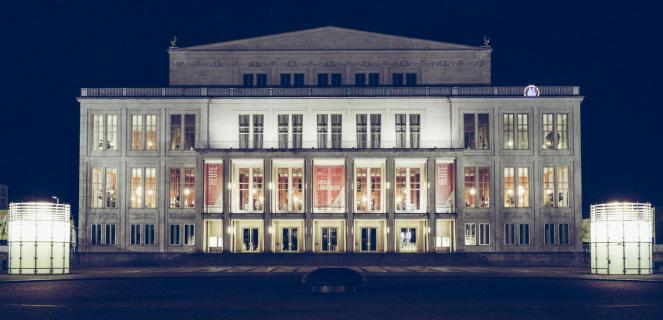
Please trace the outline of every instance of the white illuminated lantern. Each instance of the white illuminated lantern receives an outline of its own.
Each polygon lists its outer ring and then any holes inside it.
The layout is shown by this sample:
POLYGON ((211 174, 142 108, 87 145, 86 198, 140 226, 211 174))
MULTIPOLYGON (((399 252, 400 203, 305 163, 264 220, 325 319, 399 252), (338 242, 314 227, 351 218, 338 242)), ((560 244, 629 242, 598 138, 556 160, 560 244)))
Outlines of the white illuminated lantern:
POLYGON ((650 203, 613 202, 605 204, 591 205, 591 270, 592 274, 652 274, 652 209, 650 203))
POLYGON ((27 203, 11 203, 9 210, 8 238, 9 252, 9 274, 58 274, 69 273, 69 258, 71 225, 70 214, 70 205, 44 202, 31 202, 27 203))

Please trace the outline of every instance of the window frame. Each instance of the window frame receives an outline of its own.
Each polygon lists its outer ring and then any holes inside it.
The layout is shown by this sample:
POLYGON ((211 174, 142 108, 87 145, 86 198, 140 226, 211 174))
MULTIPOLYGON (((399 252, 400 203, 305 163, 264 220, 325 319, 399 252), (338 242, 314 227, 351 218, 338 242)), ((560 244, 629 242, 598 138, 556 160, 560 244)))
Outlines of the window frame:
POLYGON ((197 208, 196 199, 196 178, 196 169, 195 165, 173 165, 168 167, 168 203, 169 201, 168 209, 193 209, 197 208), (172 177, 173 170, 179 170, 179 180, 176 187, 177 194, 180 198, 178 204, 174 205, 172 192, 174 191, 172 177), (187 177, 187 170, 193 170, 193 182, 191 188, 187 188, 186 175, 187 177), (186 206, 184 197, 188 197, 192 193, 193 204, 186 206), (185 190, 189 189, 188 194, 185 190))
POLYGON ((508 165, 503 167, 502 172, 502 208, 507 209, 526 209, 531 207, 531 189, 530 184, 531 178, 529 166, 508 165), (513 179, 511 183, 513 187, 511 190, 507 186, 507 170, 511 170, 512 174, 511 178, 513 179), (512 205, 507 205, 508 193, 510 191, 512 192, 514 201, 512 205), (525 177, 527 180, 526 184, 520 179, 525 177), (521 197, 521 186, 523 195, 521 197))
POLYGON ((265 203, 264 199, 265 193, 265 170, 263 161, 238 161, 236 160, 232 162, 232 179, 231 183, 232 197, 232 212, 241 213, 263 213, 265 210, 265 203), (248 183, 246 191, 247 191, 247 204, 250 205, 254 199, 254 193, 262 192, 258 196, 263 198, 260 203, 261 209, 253 210, 254 209, 247 210, 240 207, 240 191, 241 193, 239 177, 241 169, 248 169, 248 183), (260 169, 262 176, 262 185, 261 190, 254 192, 255 183, 254 174, 256 174, 253 169, 260 169))
POLYGON ((485 246, 491 246, 491 242, 490 223, 479 223, 479 236, 479 240, 476 245, 485 246))
POLYGON ((572 192, 571 185, 571 174, 570 166, 562 164, 560 165, 546 165, 548 164, 542 166, 541 173, 541 183, 543 184, 542 193, 543 197, 542 202, 542 208, 561 209, 570 209, 572 204, 571 201, 572 192), (565 191, 566 195, 565 205, 560 207, 560 190, 565 191), (551 182, 546 180, 546 172, 552 169, 552 180, 551 182), (552 192, 552 205, 547 205, 549 191, 552 192), (562 176, 560 172, 561 171, 565 172, 564 179, 566 181, 561 181, 562 176), (566 188, 560 188, 560 184, 564 184, 566 188), (547 185, 552 183, 552 190, 547 185))
POLYGON ((174 112, 168 112, 168 124, 167 126, 169 131, 168 134, 168 151, 177 153, 178 152, 186 152, 190 153, 195 152, 196 148, 199 144, 198 140, 199 128, 198 122, 200 117, 197 112, 191 111, 180 111, 174 112), (175 148, 172 140, 173 136, 173 123, 172 125, 173 116, 180 116, 181 121, 178 130, 182 140, 179 147, 175 148), (187 116, 194 116, 193 133, 193 139, 190 150, 185 149, 187 142, 187 126, 186 122, 187 116))
POLYGON ((91 196, 89 205, 91 209, 119 209, 118 203, 119 201, 118 197, 119 193, 119 171, 118 167, 91 166, 90 171, 90 190, 91 196), (109 176, 108 169, 115 171, 115 188, 114 195, 115 193, 114 203, 112 207, 107 205, 109 198, 107 198, 108 188, 108 180, 109 176), (102 202, 102 206, 96 206, 94 202, 96 197, 95 192, 95 170, 101 170, 102 181, 98 182, 101 188, 100 189, 103 195, 102 202))
POLYGON ((272 212, 277 213, 303 213, 305 210, 306 188, 305 189, 306 180, 305 165, 304 160, 296 160, 280 160, 279 161, 273 160, 272 165, 272 184, 271 188, 272 200, 272 212), (287 201, 288 208, 284 210, 280 208, 279 198, 280 194, 279 169, 287 169, 287 188, 286 190, 288 202, 287 201), (295 185, 294 180, 293 169, 301 169, 301 189, 299 202, 301 206, 301 210, 294 210, 295 195, 294 188, 295 185))
POLYGON ((156 209, 158 206, 158 173, 156 166, 148 166, 144 167, 129 167, 127 171, 128 173, 129 199, 129 209, 156 209), (138 186, 140 189, 140 205, 134 207, 134 186, 133 182, 134 174, 133 176, 134 170, 139 170, 140 174, 140 185, 138 186), (148 171, 153 171, 152 179, 154 180, 152 192, 153 202, 152 206, 147 206, 148 192, 151 190, 148 190, 148 171))
POLYGON ((492 112, 486 110, 474 111, 467 110, 467 111, 462 112, 463 148, 464 150, 481 151, 488 151, 492 150, 492 146, 493 144, 491 140, 493 136, 492 131, 492 112), (482 125, 479 121, 482 116, 487 116, 487 121, 486 125, 488 126, 486 132, 487 136, 486 139, 486 147, 479 148, 479 143, 480 133, 482 125), (473 120, 471 128, 467 125, 466 121, 471 114, 473 120), (468 144, 467 137, 470 132, 472 136, 472 144, 468 144), (472 129, 471 132, 467 129, 472 129))
POLYGON ((492 188, 493 178, 492 167, 489 165, 467 165, 463 167, 463 200, 464 208, 469 209, 487 209, 491 208, 491 204, 493 201, 492 188), (467 197, 468 193, 467 188, 468 183, 467 178, 467 169, 473 169, 474 175, 473 187, 471 186, 469 193, 473 199, 473 205, 468 206, 467 197), (486 206, 481 201, 482 190, 487 191, 488 199, 486 206), (488 182, 481 181, 481 174, 482 170, 488 170, 488 182), (484 189, 486 185, 488 189, 484 189))
POLYGON ((401 163, 396 159, 394 166, 393 182, 394 190, 394 211, 397 213, 423 213, 427 211, 428 204, 427 199, 427 164, 425 161, 420 163, 407 162, 401 163), (420 208, 418 209, 407 209, 412 203, 412 192, 411 169, 419 169, 420 180, 419 181, 419 198, 418 200, 420 208), (405 188, 404 192, 405 196, 405 209, 398 209, 398 198, 399 184, 398 180, 399 174, 399 169, 406 169, 405 178, 405 188))
POLYGON ((386 193, 385 186, 386 171, 385 169, 386 165, 384 160, 367 161, 355 161, 353 168, 353 183, 354 197, 353 212, 358 213, 382 213, 386 212, 385 205, 386 201, 385 197, 386 193), (372 169, 380 169, 380 199, 379 208, 375 209, 369 204, 367 204, 368 210, 359 210, 360 206, 359 191, 357 187, 358 183, 358 169, 366 169, 366 189, 365 189, 367 200, 371 200, 374 191, 372 179, 372 169))
MULTIPOLYGON (((311 171, 313 175, 312 180, 313 185, 311 189, 313 193, 312 202, 312 209, 313 213, 342 213, 346 212, 348 204, 347 203, 347 168, 345 160, 337 159, 314 159, 311 171), (335 191, 330 189, 325 190, 327 202, 324 208, 317 206, 318 202, 318 192, 323 192, 317 189, 318 185, 318 177, 317 172, 318 168, 325 168, 325 180, 332 181, 331 169, 342 167, 342 172, 340 176, 343 182, 339 185, 341 189, 337 192, 341 198, 339 202, 343 203, 337 208, 332 207, 332 193, 335 191)), ((325 185, 332 185, 331 182, 325 185)))
POLYGON ((478 245, 476 240, 477 234, 476 223, 465 223, 464 226, 464 245, 467 246, 474 246, 478 245))
POLYGON ((382 119, 384 118, 382 113, 366 112, 362 112, 358 113, 355 113, 355 121, 356 143, 356 149, 378 149, 382 148, 382 133, 383 123, 382 119), (359 125, 359 120, 358 122, 360 116, 364 116, 366 119, 365 125, 366 129, 363 133, 365 133, 365 144, 363 147, 360 143, 361 139, 360 140, 359 125), (372 121, 376 117, 379 121, 379 125, 374 125, 372 121), (379 138, 377 142, 375 142, 375 135, 379 138), (377 127, 377 131, 375 130, 377 127))
POLYGON ((570 152, 572 144, 571 137, 571 129, 570 125, 571 113, 570 111, 550 111, 546 110, 541 112, 541 123, 540 127, 541 137, 541 149, 548 152, 561 151, 566 151, 570 152), (560 115, 565 118, 564 122, 565 122, 564 130, 561 130, 560 121, 560 115), (551 147, 547 147, 549 141, 546 132, 552 133, 551 147), (551 116, 551 124, 546 122, 546 116, 551 116), (560 148, 560 143, 565 139, 565 144, 560 148), (546 129, 547 125, 551 127, 550 129, 546 129), (564 134, 560 134, 561 131, 564 134))
POLYGON ((133 112, 129 114, 128 126, 129 132, 128 137, 129 135, 129 151, 134 153, 147 152, 155 152, 159 151, 159 115, 156 113, 143 113, 133 112), (133 120, 137 117, 140 121, 140 130, 141 141, 140 145, 135 147, 134 134, 135 125, 133 120), (148 118, 152 117, 154 117, 153 122, 154 132, 153 130, 154 136, 153 147, 150 149, 148 142, 148 128, 151 127, 148 123, 148 118))
POLYGON ((89 136, 89 143, 91 153, 119 153, 121 149, 120 143, 121 121, 121 116, 120 112, 110 112, 90 111, 90 117, 89 132, 91 133, 89 136), (108 139, 114 132, 114 139, 115 145, 113 148, 109 147, 110 143, 108 139), (110 116, 114 118, 114 131, 110 130, 109 121, 110 116), (95 137, 105 142, 104 148, 100 148, 98 142, 95 141, 95 137), (101 117, 102 121, 100 129, 97 129, 96 120, 97 117, 101 117))
POLYGON ((508 112, 502 113, 502 150, 515 151, 524 151, 530 149, 530 130, 531 124, 529 112, 516 111, 512 112, 508 112), (511 117, 510 122, 507 122, 507 117, 511 117), (507 138, 511 134, 511 141, 507 138))

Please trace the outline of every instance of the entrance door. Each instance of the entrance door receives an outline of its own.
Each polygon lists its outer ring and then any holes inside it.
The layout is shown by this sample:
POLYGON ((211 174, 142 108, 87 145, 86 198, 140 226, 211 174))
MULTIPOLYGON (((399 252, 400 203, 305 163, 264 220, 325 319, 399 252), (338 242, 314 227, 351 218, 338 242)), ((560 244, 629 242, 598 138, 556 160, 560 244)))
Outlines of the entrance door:
POLYGON ((625 274, 624 267, 624 245, 621 243, 608 243, 608 274, 625 274))
POLYGON ((372 228, 361 228, 361 252, 377 252, 377 228, 372 228))
POLYGON ((258 236, 258 228, 243 228, 243 252, 257 252, 258 250, 259 239, 258 236))
POLYGON ((400 244, 399 251, 404 252, 417 252, 417 247, 416 240, 417 242, 416 233, 416 228, 400 228, 400 244))
POLYGON ((282 252, 298 252, 298 228, 282 228, 282 252))
POLYGON ((338 228, 334 227, 322 227, 322 244, 321 248, 323 252, 335 252, 338 250, 337 243, 338 228))
POLYGON ((207 239, 205 249, 206 252, 221 252, 223 248, 223 220, 211 220, 205 222, 206 228, 205 232, 207 239))

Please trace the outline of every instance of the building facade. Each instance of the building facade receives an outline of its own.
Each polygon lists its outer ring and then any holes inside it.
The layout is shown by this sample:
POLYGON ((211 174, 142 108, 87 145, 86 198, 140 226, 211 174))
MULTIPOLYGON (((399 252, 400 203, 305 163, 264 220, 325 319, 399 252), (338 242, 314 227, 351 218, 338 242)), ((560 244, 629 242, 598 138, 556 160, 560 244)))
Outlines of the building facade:
POLYGON ((328 27, 186 48, 170 47, 170 88, 83 88, 80 97, 80 168, 79 249, 83 252, 316 252, 442 252, 581 252, 582 245, 580 127, 581 98, 578 87, 491 87, 491 48, 468 46, 365 32, 334 27, 328 27))

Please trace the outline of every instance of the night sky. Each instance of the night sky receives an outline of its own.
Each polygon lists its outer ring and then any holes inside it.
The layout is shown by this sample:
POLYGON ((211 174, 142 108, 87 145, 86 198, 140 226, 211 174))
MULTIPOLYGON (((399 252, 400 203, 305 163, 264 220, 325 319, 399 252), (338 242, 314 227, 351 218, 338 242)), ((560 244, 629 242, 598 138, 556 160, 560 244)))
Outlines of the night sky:
POLYGON ((0 184, 10 184, 10 201, 48 199, 54 194, 77 209, 78 179, 79 114, 77 98, 81 87, 155 87, 168 85, 167 48, 171 37, 177 34, 179 46, 188 46, 332 25, 369 31, 480 46, 483 34, 492 38, 493 85, 579 85, 585 98, 582 109, 583 212, 587 217, 590 204, 612 200, 648 201, 663 206, 663 162, 660 158, 663 136, 661 90, 663 29, 658 9, 651 3, 591 1, 526 1, 518 2, 492 1, 423 2, 411 1, 301 1, 184 1, 178 2, 156 1, 46 1, 40 2, 0 0, 0 173, 0 184))

